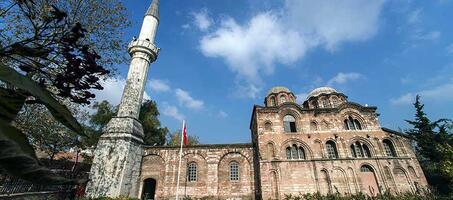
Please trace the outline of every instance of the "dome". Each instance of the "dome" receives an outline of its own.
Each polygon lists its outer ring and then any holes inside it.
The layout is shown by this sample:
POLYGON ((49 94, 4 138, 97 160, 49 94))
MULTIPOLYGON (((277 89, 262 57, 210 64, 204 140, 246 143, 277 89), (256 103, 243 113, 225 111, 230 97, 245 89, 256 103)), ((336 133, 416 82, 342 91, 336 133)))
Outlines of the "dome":
POLYGON ((268 96, 273 93, 278 93, 282 92, 291 93, 291 92, 288 88, 280 86, 276 86, 278 87, 273 87, 273 88, 269 90, 267 94, 268 96))
POLYGON ((308 99, 312 97, 316 97, 322 94, 326 94, 339 93, 336 90, 330 87, 319 87, 321 88, 317 88, 310 92, 307 98, 308 99))

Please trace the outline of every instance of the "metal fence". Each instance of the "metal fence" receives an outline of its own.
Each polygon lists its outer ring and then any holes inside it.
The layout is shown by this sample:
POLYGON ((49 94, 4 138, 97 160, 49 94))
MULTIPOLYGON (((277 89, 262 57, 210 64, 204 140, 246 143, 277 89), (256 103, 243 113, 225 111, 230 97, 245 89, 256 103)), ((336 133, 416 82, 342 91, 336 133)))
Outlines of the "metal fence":
MULTIPOLYGON (((59 192, 74 196, 84 195, 82 194, 76 194, 79 193, 83 193, 85 185, 45 185, 35 184, 31 182, 15 177, 0 172, 0 197, 7 195, 30 193, 41 192, 59 192)), ((63 177, 70 178, 82 178, 87 179, 88 177, 89 165, 79 163, 75 166, 73 162, 63 161, 56 161, 48 162, 44 161, 43 163, 53 170, 51 171, 63 177)))

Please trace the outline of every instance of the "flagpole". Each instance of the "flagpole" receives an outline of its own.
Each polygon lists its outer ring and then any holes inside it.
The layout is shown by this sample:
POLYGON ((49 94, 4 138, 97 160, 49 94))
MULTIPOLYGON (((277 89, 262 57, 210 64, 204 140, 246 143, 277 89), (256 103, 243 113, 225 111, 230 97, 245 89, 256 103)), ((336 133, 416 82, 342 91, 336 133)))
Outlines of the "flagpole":
POLYGON ((177 200, 179 200, 179 193, 180 177, 180 171, 182 158, 182 154, 183 144, 184 136, 185 120, 183 120, 183 125, 181 131, 181 140, 180 144, 179 161, 178 169, 177 182, 176 199, 177 200))

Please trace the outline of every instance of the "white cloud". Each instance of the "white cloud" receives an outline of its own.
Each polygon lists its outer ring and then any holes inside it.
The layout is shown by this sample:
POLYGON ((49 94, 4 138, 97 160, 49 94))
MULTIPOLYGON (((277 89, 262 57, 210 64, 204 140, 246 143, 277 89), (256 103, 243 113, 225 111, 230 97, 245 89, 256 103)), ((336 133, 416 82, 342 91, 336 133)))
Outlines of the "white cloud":
POLYGON ((204 105, 204 102, 200 100, 197 100, 190 96, 190 95, 188 92, 178 88, 175 90, 175 94, 180 104, 185 106, 188 108, 197 110, 198 109, 202 109, 204 105))
MULTIPOLYGON (((303 0, 286 0, 284 8, 280 11, 276 10, 258 13, 244 24, 239 24, 233 19, 227 17, 221 20, 220 25, 203 36, 200 41, 200 48, 203 54, 208 57, 221 58, 225 61, 229 69, 237 75, 237 90, 245 90, 246 94, 259 92, 263 86, 262 75, 272 75, 277 65, 288 65, 301 59, 307 51, 316 47, 324 47, 330 50, 335 50, 341 43, 349 41, 361 41, 373 37, 377 32, 379 24, 379 16, 384 0, 378 0, 367 1, 353 0, 336 1, 332 0, 327 1, 303 0)), ((253 98, 256 94, 246 95, 253 98)))
POLYGON ((162 80, 156 79, 152 79, 149 81, 149 85, 152 91, 159 92, 165 92, 170 91, 171 88, 170 87, 167 82, 162 80))
POLYGON ((194 19, 194 23, 199 30, 202 31, 207 31, 211 26, 213 21, 209 16, 207 10, 208 9, 203 9, 198 12, 191 13, 194 19))
POLYGON ((101 85, 105 88, 102 90, 95 90, 93 91, 96 96, 95 101, 103 101, 105 100, 109 102, 113 105, 119 105, 122 95, 124 87, 126 83, 125 79, 121 77, 112 77, 114 78, 109 78, 101 82, 101 85))
POLYGON ((228 117, 228 114, 225 112, 221 110, 220 110, 218 114, 216 115, 221 118, 225 118, 228 117))
POLYGON ((186 118, 185 117, 185 116, 179 112, 178 108, 175 106, 167 105, 169 104, 164 102, 163 105, 162 113, 163 115, 171 117, 177 120, 181 121, 186 118))
POLYGON ((413 93, 409 93, 399 96, 401 97, 391 99, 390 102, 394 105, 406 105, 415 102, 415 97, 417 94, 421 96, 424 99, 431 101, 452 101, 453 99, 453 82, 449 82, 451 83, 444 84, 430 89, 428 89, 413 93))
POLYGON ((362 77, 363 77, 363 75, 359 73, 351 72, 353 73, 343 73, 341 72, 339 73, 327 82, 327 85, 331 86, 335 84, 344 84, 348 82, 349 81, 353 81, 358 79, 362 77))

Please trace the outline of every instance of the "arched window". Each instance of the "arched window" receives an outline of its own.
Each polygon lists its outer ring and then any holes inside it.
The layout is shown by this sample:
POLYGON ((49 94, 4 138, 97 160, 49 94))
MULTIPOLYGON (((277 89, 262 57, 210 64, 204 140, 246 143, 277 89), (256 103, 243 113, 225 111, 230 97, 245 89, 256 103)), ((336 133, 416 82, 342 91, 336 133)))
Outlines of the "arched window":
POLYGON ((282 104, 286 102, 287 102, 287 100, 285 96, 280 96, 280 104, 282 104))
POLYGON ((230 163, 230 181, 239 181, 239 166, 237 162, 235 161, 234 161, 230 163))
POLYGON ((362 129, 360 122, 356 119, 355 118, 353 122, 354 122, 355 129, 359 130, 363 130, 362 129))
POLYGON ((383 142, 383 144, 386 156, 391 157, 395 157, 397 156, 396 153, 393 143, 389 140, 388 139, 384 139, 383 142))
POLYGON ((297 132, 296 127, 296 122, 295 118, 291 115, 286 115, 283 120, 284 122, 284 131, 287 132, 297 132))
POLYGON ((265 125, 265 130, 267 131, 271 131, 272 130, 272 126, 271 122, 266 122, 265 125))
POLYGON ((291 148, 291 159, 297 159, 298 157, 297 152, 298 154, 297 150, 297 146, 295 145, 294 144, 291 148))
POLYGON ((197 181, 197 164, 193 162, 188 165, 188 170, 187 170, 188 172, 187 177, 189 182, 193 182, 197 181))
POLYGON ((357 158, 364 157, 371 157, 371 154, 369 149, 367 145, 362 143, 358 141, 352 144, 351 143, 350 149, 351 147, 351 152, 352 156, 357 158))
POLYGON ((331 141, 327 141, 326 143, 326 147, 328 158, 334 159, 338 158, 338 153, 337 151, 335 142, 331 141))
POLYGON ((305 160, 305 153, 303 148, 301 147, 299 147, 298 150, 298 158, 304 160, 305 160))
POLYGON ((305 152, 303 148, 301 147, 299 147, 295 144, 294 144, 291 146, 286 148, 286 155, 288 160, 298 160, 296 159, 304 160, 305 158, 305 152))
POLYGON ((321 101, 323 108, 329 108, 329 106, 330 108, 329 103, 327 99, 324 99, 321 101))
POLYGON ((362 127, 359 121, 360 120, 355 119, 350 116, 348 116, 348 118, 344 120, 344 126, 346 130, 362 130, 362 127))
POLYGON ((291 148, 292 147, 287 147, 286 150, 286 155, 288 160, 291 159, 292 159, 291 148))
POLYGON ((318 131, 318 128, 317 123, 313 121, 313 122, 310 123, 310 130, 313 131, 318 131))
POLYGON ((334 108, 338 106, 338 98, 337 97, 333 97, 332 100, 332 104, 334 108))
POLYGON ((275 106, 276 104, 276 102, 275 97, 271 96, 273 97, 270 97, 270 106, 275 106))
POLYGON ((363 172, 372 172, 375 170, 371 169, 373 168, 367 165, 363 165, 362 167, 361 165, 360 171, 363 172))

